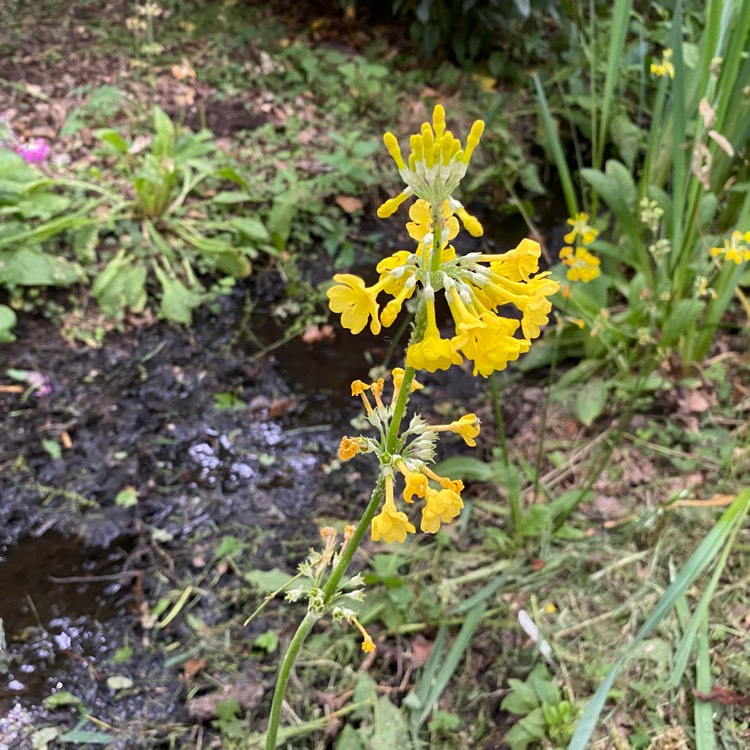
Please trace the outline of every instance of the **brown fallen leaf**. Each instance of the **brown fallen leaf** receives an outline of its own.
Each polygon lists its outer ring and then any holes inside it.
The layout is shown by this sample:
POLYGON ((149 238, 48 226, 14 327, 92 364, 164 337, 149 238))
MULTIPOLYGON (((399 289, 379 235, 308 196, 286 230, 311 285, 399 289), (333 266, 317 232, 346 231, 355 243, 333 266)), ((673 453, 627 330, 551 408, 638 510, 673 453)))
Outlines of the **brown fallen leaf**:
POLYGON ((714 685, 708 694, 702 692, 694 689, 693 694, 697 699, 706 702, 716 702, 722 705, 731 705, 750 706, 750 696, 744 696, 721 686, 714 685))
POLYGON ((183 668, 183 680, 188 685, 192 682, 194 677, 205 668, 207 661, 204 657, 200 659, 187 659, 183 668))
POLYGON ((670 504, 670 507, 678 506, 687 507, 724 507, 730 505, 735 500, 736 496, 732 495, 715 494, 712 498, 706 500, 694 499, 682 499, 670 504))
POLYGON ((334 200, 346 213, 353 213, 361 209, 364 205, 362 200, 353 196, 337 195, 334 200))

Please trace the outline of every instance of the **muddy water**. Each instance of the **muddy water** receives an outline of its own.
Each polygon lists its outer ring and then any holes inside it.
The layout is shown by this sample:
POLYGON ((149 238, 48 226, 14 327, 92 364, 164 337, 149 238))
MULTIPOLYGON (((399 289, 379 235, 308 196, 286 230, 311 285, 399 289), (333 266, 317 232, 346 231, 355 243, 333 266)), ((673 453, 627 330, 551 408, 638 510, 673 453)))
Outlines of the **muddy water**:
POLYGON ((7 649, 0 657, 2 668, 0 680, 0 712, 7 712, 17 700, 23 703, 34 702, 68 683, 71 671, 85 670, 96 665, 106 638, 99 624, 124 613, 123 583, 130 577, 117 572, 127 553, 118 543, 105 550, 85 546, 81 540, 50 532, 40 537, 29 536, 16 545, 0 545, 0 590, 2 594, 2 613, 7 649))

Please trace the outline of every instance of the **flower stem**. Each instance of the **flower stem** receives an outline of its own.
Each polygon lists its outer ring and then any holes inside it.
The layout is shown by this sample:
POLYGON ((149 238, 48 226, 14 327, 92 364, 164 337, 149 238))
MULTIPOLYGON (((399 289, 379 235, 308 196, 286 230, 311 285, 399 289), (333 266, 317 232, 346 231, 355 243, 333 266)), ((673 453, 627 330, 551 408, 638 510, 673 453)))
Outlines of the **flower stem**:
POLYGON ((297 655, 303 643, 316 621, 319 617, 308 612, 300 624, 291 641, 279 669, 271 709, 265 743, 266 750, 275 750, 276 746, 282 705, 291 670, 296 660, 297 655))

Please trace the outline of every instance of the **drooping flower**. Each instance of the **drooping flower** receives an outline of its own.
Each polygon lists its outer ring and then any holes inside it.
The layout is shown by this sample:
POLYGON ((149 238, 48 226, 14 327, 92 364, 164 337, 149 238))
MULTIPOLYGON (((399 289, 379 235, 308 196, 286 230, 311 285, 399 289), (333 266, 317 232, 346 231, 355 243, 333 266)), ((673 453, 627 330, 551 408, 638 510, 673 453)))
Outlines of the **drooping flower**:
POLYGON ((434 303, 427 301, 427 324, 423 339, 419 342, 410 346, 407 351, 406 360, 407 366, 432 372, 449 369, 452 364, 459 364, 463 361, 461 356, 456 350, 451 340, 443 339, 437 326, 434 303))
POLYGON ((48 144, 39 137, 36 141, 25 145, 21 145, 17 147, 17 152, 27 163, 34 164, 38 164, 44 162, 50 150, 48 144))
POLYGON ((663 51, 662 62, 652 62, 650 66, 650 73, 659 77, 668 76, 672 80, 675 76, 675 69, 671 59, 673 52, 670 48, 663 51))
POLYGON ((428 533, 438 533, 442 523, 449 523, 458 516, 463 506, 463 502, 459 494, 449 489, 444 489, 437 491, 429 488, 425 500, 425 505, 422 512, 421 530, 428 533))
POLYGON ((479 435, 481 423, 476 414, 472 413, 463 416, 459 419, 447 425, 433 427, 429 428, 436 432, 449 431, 460 435, 469 447, 475 447, 476 443, 475 438, 479 435))
POLYGON ((335 274, 333 280, 338 283, 327 290, 326 294, 329 299, 329 306, 332 311, 341 314, 341 322, 344 327, 356 334, 362 331, 369 319, 371 332, 376 335, 381 331, 381 325, 378 315, 379 309, 376 297, 379 290, 375 287, 366 287, 363 280, 358 276, 351 274, 335 274))
POLYGON ((363 640, 361 647, 363 652, 368 653, 374 651, 376 647, 371 637, 364 627, 359 621, 355 615, 351 615, 349 619, 361 633, 363 640))
POLYGON ((392 474, 386 474, 384 479, 386 496, 381 513, 374 517, 371 526, 371 533, 373 541, 383 540, 388 543, 396 541, 400 543, 404 542, 408 533, 415 533, 416 529, 409 521, 405 513, 396 508, 394 496, 394 480, 392 474))
POLYGON ((588 224, 590 218, 586 213, 580 212, 572 218, 567 219, 566 223, 572 227, 571 231, 564 236, 565 243, 572 245, 580 238, 580 243, 584 245, 588 245, 595 241, 599 231, 595 229, 588 224))
POLYGON ((593 255, 583 247, 576 247, 574 252, 573 247, 567 246, 560 251, 559 257, 562 263, 568 267, 566 275, 569 281, 580 281, 584 283, 588 283, 598 277, 600 273, 600 259, 593 255))
POLYGON ((359 440, 355 438, 351 438, 344 436, 340 442, 339 451, 339 460, 346 461, 350 460, 360 452, 361 448, 359 440))
POLYGON ((465 174, 472 154, 478 144, 484 129, 484 122, 480 120, 475 121, 466 140, 466 147, 446 129, 444 107, 439 104, 434 107, 432 125, 426 122, 421 125, 420 133, 410 136, 410 154, 405 162, 396 136, 389 132, 384 135, 384 142, 397 167, 406 187, 397 197, 388 200, 378 208, 377 214, 381 218, 387 218, 410 196, 415 195, 433 205, 441 205, 450 198, 465 174))

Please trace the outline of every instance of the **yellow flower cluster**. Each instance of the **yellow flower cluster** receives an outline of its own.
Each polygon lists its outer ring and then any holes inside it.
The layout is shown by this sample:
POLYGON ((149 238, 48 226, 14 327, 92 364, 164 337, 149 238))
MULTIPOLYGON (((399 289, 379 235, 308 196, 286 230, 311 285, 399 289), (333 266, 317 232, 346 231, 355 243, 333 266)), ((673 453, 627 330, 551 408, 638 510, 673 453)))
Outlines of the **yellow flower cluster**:
POLYGON ((566 275, 569 281, 580 281, 587 283, 598 277, 600 273, 600 260, 588 251, 586 247, 595 241, 599 232, 588 224, 590 216, 580 211, 574 217, 567 220, 567 224, 571 225, 571 230, 564 237, 564 241, 568 244, 562 248, 559 254, 560 261, 568 267, 566 275))
POLYGON ((738 265, 746 261, 750 261, 750 231, 743 233, 738 231, 734 231, 729 238, 724 240, 724 247, 711 247, 711 253, 712 257, 724 256, 724 260, 733 262, 738 265))
POLYGON ((421 199, 411 205, 408 232, 419 244, 416 252, 399 251, 378 263, 379 281, 368 287, 361 278, 352 274, 338 274, 334 276, 335 285, 327 291, 331 311, 341 314, 341 325, 357 334, 368 324, 373 335, 393 324, 407 299, 421 286, 426 302, 427 326, 423 340, 408 348, 407 366, 432 372, 462 363, 464 357, 474 362, 474 373, 486 377, 494 371, 503 369, 530 347, 531 340, 539 336, 541 326, 548 322, 551 305, 549 299, 559 288, 558 283, 548 278, 549 272, 537 273, 540 254, 540 244, 525 238, 516 248, 505 253, 490 255, 475 253, 460 257, 448 242, 458 234, 458 223, 448 200, 442 203, 440 263, 433 269, 432 254, 433 230, 429 205, 421 199), (455 324, 455 336, 443 340, 437 325, 434 294, 443 291, 455 324), (498 307, 507 304, 515 306, 521 312, 521 320, 499 316, 498 307), (381 311, 377 298, 381 293, 393 297, 381 311), (522 337, 514 336, 520 326, 522 337))
POLYGON ((664 49, 662 60, 660 63, 654 62, 651 63, 650 70, 651 74, 661 77, 667 76, 671 79, 675 78, 675 69, 671 59, 673 52, 671 49, 664 49))
MULTIPOLYGON (((463 488, 462 482, 439 476, 427 466, 434 458, 434 445, 440 432, 450 432, 461 436, 468 446, 474 447, 480 431, 480 421, 475 414, 467 414, 445 425, 431 426, 417 416, 413 417, 399 444, 398 453, 389 453, 385 447, 390 420, 403 382, 404 370, 396 367, 392 373, 394 385, 392 397, 388 405, 383 400, 384 378, 368 384, 358 380, 352 383, 352 395, 362 397, 369 421, 380 430, 380 440, 361 436, 356 438, 343 437, 339 450, 339 457, 343 462, 360 453, 375 453, 381 466, 385 492, 385 499, 380 513, 374 517, 371 527, 372 538, 376 541, 403 542, 409 533, 415 533, 416 529, 405 512, 397 507, 395 496, 395 475, 400 472, 404 480, 403 501, 411 505, 416 497, 424 500, 420 526, 422 531, 435 534, 443 523, 449 523, 458 516, 464 504, 460 495, 463 488), (429 482, 439 485, 440 489, 435 489, 429 482), (375 404, 371 403, 369 393, 373 396, 375 404)), ((416 380, 411 382, 411 392, 422 387, 416 380)))
POLYGON ((490 376, 529 349, 532 340, 540 335, 540 327, 548 322, 552 303, 548 300, 560 287, 546 272, 539 273, 540 244, 527 238, 509 252, 491 255, 478 253, 459 256, 450 242, 459 234, 459 221, 474 237, 483 234, 481 224, 451 195, 464 175, 485 124, 476 120, 464 145, 446 129, 444 107, 436 105, 431 123, 423 123, 419 134, 411 136, 409 157, 405 161, 395 136, 388 132, 383 139, 407 187, 377 210, 381 218, 391 215, 409 196, 418 198, 410 207, 407 232, 417 243, 416 251, 400 250, 378 263, 379 280, 369 287, 359 276, 347 273, 334 275, 335 285, 327 290, 330 310, 341 315, 341 324, 357 335, 368 325, 374 335, 394 323, 405 302, 416 293, 421 293, 426 326, 422 339, 408 347, 406 366, 433 372, 463 363, 464 358, 473 362, 474 375, 490 376), (442 292, 454 321, 455 335, 444 340, 437 325, 436 293, 442 292), (497 312, 503 305, 512 305, 520 312, 520 319, 504 317, 497 312), (378 298, 381 293, 391 298, 381 310, 378 298))
POLYGON ((463 147, 460 140, 446 130, 445 111, 442 105, 435 105, 432 124, 426 122, 422 124, 419 134, 410 136, 410 154, 405 162, 396 136, 388 131, 384 137, 384 142, 397 167, 406 187, 397 197, 388 200, 378 208, 377 214, 381 218, 386 218, 393 214, 402 203, 411 196, 415 196, 434 206, 440 206, 447 200, 453 210, 464 223, 467 230, 474 236, 481 236, 482 228, 478 221, 467 213, 463 207, 452 195, 466 172, 473 152, 478 144, 484 129, 484 122, 480 120, 475 121, 463 147))

